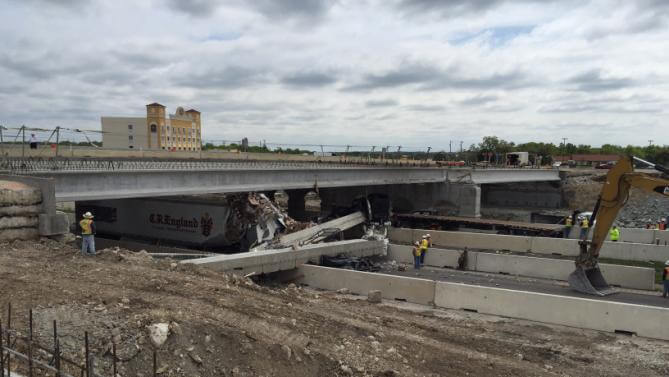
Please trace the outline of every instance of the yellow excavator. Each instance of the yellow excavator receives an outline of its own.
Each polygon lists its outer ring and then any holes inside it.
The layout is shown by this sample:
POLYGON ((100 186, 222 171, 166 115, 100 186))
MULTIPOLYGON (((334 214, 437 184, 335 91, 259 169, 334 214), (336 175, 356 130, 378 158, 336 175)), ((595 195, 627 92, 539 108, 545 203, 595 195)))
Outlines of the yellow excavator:
POLYGON ((626 204, 631 186, 649 192, 653 192, 669 197, 669 180, 664 179, 640 172, 634 172, 633 161, 645 164, 665 174, 669 174, 669 169, 663 166, 657 165, 633 156, 621 156, 620 160, 609 171, 597 202, 590 218, 590 223, 594 225, 592 241, 584 240, 579 241, 580 252, 575 261, 576 269, 569 276, 568 281, 571 288, 580 292, 600 296, 604 296, 617 292, 609 286, 602 275, 598 265, 599 252, 620 209, 626 204))

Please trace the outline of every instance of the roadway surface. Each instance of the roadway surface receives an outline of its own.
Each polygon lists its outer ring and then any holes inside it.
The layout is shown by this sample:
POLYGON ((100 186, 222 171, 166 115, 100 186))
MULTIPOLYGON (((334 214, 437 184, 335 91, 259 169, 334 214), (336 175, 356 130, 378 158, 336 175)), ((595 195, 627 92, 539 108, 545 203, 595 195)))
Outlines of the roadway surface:
POLYGON ((418 278, 457 283, 540 293, 616 302, 669 308, 669 299, 661 298, 661 292, 649 291, 639 291, 617 288, 619 292, 615 294, 603 297, 587 295, 571 290, 566 282, 554 280, 522 277, 498 274, 468 271, 462 271, 442 268, 424 267, 417 271, 412 266, 408 266, 406 271, 389 270, 384 268, 380 273, 392 275, 418 278))

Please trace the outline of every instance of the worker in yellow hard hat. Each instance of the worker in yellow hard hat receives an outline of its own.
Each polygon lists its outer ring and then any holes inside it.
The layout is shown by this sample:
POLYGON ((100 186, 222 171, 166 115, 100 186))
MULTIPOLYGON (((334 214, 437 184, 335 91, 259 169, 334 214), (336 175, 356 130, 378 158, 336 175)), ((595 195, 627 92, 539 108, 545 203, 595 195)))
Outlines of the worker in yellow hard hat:
POLYGON ((563 230, 563 237, 565 238, 569 238, 573 225, 573 219, 571 215, 565 218, 565 227, 563 230))
POLYGON ((582 240, 586 240, 588 235, 589 227, 590 226, 588 217, 586 216, 585 215, 581 221, 580 227, 581 225, 580 237, 582 240))
POLYGON ((420 241, 416 241, 413 246, 412 250, 412 254, 414 258, 414 269, 418 270, 421 266, 420 257, 421 259, 421 246, 419 242, 420 241))

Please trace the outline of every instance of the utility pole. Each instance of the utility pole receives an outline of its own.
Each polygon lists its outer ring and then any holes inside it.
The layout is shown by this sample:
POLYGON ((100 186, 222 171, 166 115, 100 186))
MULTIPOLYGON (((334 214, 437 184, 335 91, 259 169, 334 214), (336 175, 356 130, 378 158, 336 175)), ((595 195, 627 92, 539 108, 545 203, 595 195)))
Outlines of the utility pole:
POLYGON ((652 145, 653 140, 652 139, 647 141, 649 141, 649 147, 653 146, 652 145))
POLYGON ((460 141, 460 151, 462 154, 463 150, 463 141, 460 141))
POLYGON ((22 125, 21 129, 22 133, 22 157, 25 157, 25 125, 22 125))
POLYGON ((449 143, 449 154, 452 153, 452 140, 450 140, 449 143))

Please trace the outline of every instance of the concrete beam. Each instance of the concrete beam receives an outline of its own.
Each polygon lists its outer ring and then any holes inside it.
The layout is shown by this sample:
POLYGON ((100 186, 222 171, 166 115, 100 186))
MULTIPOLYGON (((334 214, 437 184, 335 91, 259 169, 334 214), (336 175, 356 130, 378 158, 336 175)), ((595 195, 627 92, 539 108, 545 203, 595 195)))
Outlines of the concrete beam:
POLYGON ((621 331, 632 332, 639 336, 665 340, 669 340, 669 327, 661 325, 669 316, 669 309, 665 308, 588 299, 505 289, 446 282, 436 282, 435 293, 435 305, 442 308, 474 310, 481 313, 535 321, 610 332, 621 331))
POLYGON ((350 240, 344 241, 318 244, 305 246, 296 250, 290 248, 220 255, 203 258, 186 260, 179 262, 185 264, 205 265, 220 271, 234 271, 242 273, 269 273, 278 271, 294 269, 312 259, 325 255, 335 256, 341 254, 346 254, 360 257, 364 256, 381 255, 385 253, 385 246, 383 241, 350 240))
POLYGON ((303 230, 280 236, 280 245, 289 246, 297 242, 305 241, 324 229, 333 228, 337 228, 343 231, 358 225, 366 221, 365 215, 361 212, 357 212, 320 224, 303 230))
POLYGON ((305 284, 315 288, 334 291, 345 287, 353 294, 366 295, 373 290, 381 290, 383 299, 399 300, 426 305, 433 305, 435 290, 435 281, 424 279, 402 277, 372 273, 309 265, 304 265, 299 267, 297 274, 297 283, 305 284))
POLYGON ((324 188, 445 182, 472 184, 554 180, 559 180, 559 173, 555 170, 523 169, 458 169, 411 167, 347 167, 299 168, 285 168, 253 167, 222 169, 158 170, 143 169, 137 170, 85 171, 46 171, 30 172, 25 175, 55 179, 56 186, 56 200, 61 201, 111 199, 235 192, 324 188))

